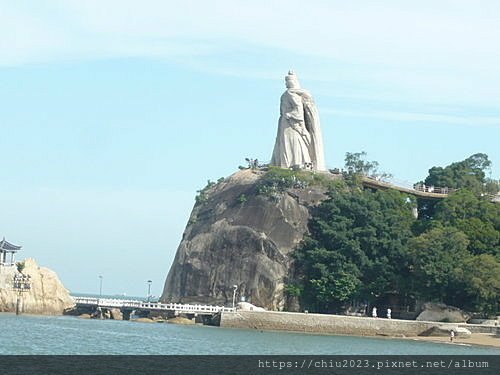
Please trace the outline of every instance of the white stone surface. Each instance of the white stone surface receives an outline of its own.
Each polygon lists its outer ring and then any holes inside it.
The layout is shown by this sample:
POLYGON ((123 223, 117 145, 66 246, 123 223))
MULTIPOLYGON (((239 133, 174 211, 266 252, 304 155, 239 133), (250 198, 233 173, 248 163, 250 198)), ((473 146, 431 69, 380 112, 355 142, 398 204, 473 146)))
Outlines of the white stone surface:
POLYGON ((266 311, 264 308, 256 306, 250 303, 246 302, 239 302, 237 305, 237 310, 246 311, 266 311))
POLYGON ((294 167, 305 168, 309 167, 315 170, 325 170, 324 152, 318 111, 311 95, 309 92, 301 88, 296 75, 291 70, 285 78, 287 90, 281 95, 280 110, 280 115, 277 135, 272 157, 271 165, 286 168, 294 167))
MULTIPOLYGON (((39 267, 33 259, 26 259, 23 274, 31 276, 31 288, 29 292, 22 293, 21 302, 22 313, 32 314, 61 315, 65 309, 75 306, 73 300, 58 278, 55 272, 45 267, 39 267)), ((0 267, 0 312, 15 312, 16 308, 17 294, 13 287, 13 278, 17 271, 15 266, 9 267, 0 267)))

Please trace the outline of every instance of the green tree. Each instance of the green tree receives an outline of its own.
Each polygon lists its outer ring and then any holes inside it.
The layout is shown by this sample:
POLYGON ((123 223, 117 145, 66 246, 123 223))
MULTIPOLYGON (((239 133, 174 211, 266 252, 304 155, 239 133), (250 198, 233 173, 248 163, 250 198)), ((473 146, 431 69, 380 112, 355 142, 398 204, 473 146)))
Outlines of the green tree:
POLYGON ((469 297, 468 307, 476 311, 481 311, 487 314, 495 316, 499 310, 500 280, 500 264, 496 258, 488 254, 482 254, 470 258, 466 261, 465 266, 466 291, 469 297))
POLYGON ((413 259, 412 264, 415 292, 422 300, 438 300, 456 306, 461 306, 464 302, 464 291, 465 281, 464 277, 465 263, 471 256, 467 250, 468 242, 467 236, 463 233, 452 227, 436 227, 412 239, 409 244, 413 259))
POLYGON ((389 173, 383 172, 379 172, 379 163, 376 161, 367 161, 366 159, 367 153, 363 151, 361 152, 353 153, 347 152, 345 155, 345 168, 350 175, 357 175, 368 176, 378 178, 389 178, 393 176, 389 173))
POLYGON ((382 296, 405 294, 408 271, 408 258, 406 244, 411 235, 410 228, 414 220, 411 214, 411 205, 403 194, 393 191, 381 191, 373 192, 369 190, 348 189, 344 187, 330 190, 330 198, 318 206, 309 225, 310 234, 295 252, 296 264, 303 283, 303 292, 302 299, 308 308, 323 311, 331 310, 336 311, 342 310, 344 303, 350 299, 363 300, 373 300, 382 296))
MULTIPOLYGON (((491 165, 486 154, 477 154, 447 167, 431 169, 426 184, 457 189, 442 200, 419 200, 419 219, 415 220, 410 213, 416 200, 395 191, 373 191, 358 184, 359 176, 377 173, 378 162, 365 162, 366 153, 348 153, 346 157, 347 179, 329 187, 329 197, 313 210, 309 226, 309 233, 294 252, 293 292, 299 296, 303 308, 323 312, 341 312, 349 305, 364 301, 381 303, 389 298, 410 305, 416 301, 439 301, 473 311, 494 314, 498 311, 498 300, 500 277, 500 205, 492 203, 490 198, 483 193, 489 189, 485 172, 491 165)), ((278 176, 280 184, 288 179, 278 176)))
POLYGON ((350 173, 355 173, 364 175, 368 175, 378 170, 379 164, 377 161, 369 161, 365 160, 367 155, 363 150, 362 152, 353 153, 347 152, 345 155, 345 169, 350 173))
POLYGON ((453 188, 465 188, 476 193, 479 193, 485 190, 485 186, 487 181, 485 172, 491 167, 491 162, 486 154, 481 153, 477 153, 462 161, 453 163, 445 167, 434 167, 429 170, 429 174, 425 180, 425 185, 453 188))
POLYGON ((307 241, 303 252, 297 255, 296 261, 300 262, 302 274, 305 276, 305 282, 301 289, 302 289, 301 297, 303 302, 308 308, 314 311, 335 312, 339 311, 340 307, 354 295, 360 283, 359 277, 360 273, 356 266, 340 253, 329 251, 324 248, 318 246, 319 244, 315 241, 307 241))
POLYGON ((453 193, 448 197, 437 204, 434 208, 434 220, 448 226, 452 226, 462 231, 468 237, 469 243, 468 249, 473 254, 479 254, 488 253, 500 258, 500 205, 491 203, 489 200, 480 198, 471 192, 465 189, 461 189, 453 193))

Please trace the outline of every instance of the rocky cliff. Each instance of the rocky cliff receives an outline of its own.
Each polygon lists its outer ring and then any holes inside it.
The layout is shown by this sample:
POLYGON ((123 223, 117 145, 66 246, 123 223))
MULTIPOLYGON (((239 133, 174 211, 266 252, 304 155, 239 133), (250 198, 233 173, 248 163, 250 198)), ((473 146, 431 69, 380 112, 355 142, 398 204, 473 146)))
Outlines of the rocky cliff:
MULTIPOLYGON (((68 292, 64 287, 58 278, 55 272, 47 268, 39 267, 33 259, 27 259, 24 261, 25 267, 23 270, 23 274, 31 276, 31 289, 27 292, 23 292, 21 298, 21 309, 23 313, 32 314, 57 315, 62 314, 65 309, 73 307, 74 303, 68 292)), ((13 284, 14 274, 18 272, 14 265, 9 267, 0 267, 0 312, 16 312, 17 293, 13 288, 13 284)))
POLYGON ((275 310, 281 310, 286 306, 283 289, 290 267, 290 252, 301 240, 306 232, 311 208, 325 198, 325 189, 320 187, 291 187, 276 194, 262 194, 258 186, 266 172, 256 170, 242 170, 201 192, 194 207, 166 280, 161 302, 182 302, 218 304, 230 305, 233 297, 233 285, 237 285, 237 301, 242 297, 253 304, 275 310))

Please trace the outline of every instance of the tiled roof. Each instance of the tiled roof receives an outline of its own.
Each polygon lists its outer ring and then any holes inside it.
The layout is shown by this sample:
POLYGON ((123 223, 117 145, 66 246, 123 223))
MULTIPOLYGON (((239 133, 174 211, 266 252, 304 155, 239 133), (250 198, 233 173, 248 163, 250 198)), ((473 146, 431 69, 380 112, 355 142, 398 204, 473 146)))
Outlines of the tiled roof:
POLYGON ((10 243, 5 240, 5 238, 2 238, 4 239, 0 241, 0 250, 17 251, 21 249, 23 247, 21 246, 17 246, 10 243))

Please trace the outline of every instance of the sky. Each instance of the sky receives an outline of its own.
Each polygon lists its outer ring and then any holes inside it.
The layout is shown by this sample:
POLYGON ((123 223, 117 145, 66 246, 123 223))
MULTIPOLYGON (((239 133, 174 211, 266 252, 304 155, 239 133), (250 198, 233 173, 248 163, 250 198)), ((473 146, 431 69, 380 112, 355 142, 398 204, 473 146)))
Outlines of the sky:
POLYGON ((53 269, 71 292, 99 293, 99 274, 103 277, 104 294, 147 295, 147 280, 152 280, 152 294, 159 296, 198 191, 210 180, 233 174, 248 156, 269 162, 274 143, 285 74, 293 68, 303 87, 311 92, 319 108, 327 167, 342 167, 345 153, 364 151, 399 181, 421 181, 432 166, 445 166, 479 152, 487 153, 493 163, 491 177, 500 177, 500 2, 495 0, 375 1, 230 1, 78 0, 16 1, 0 0, 0 209, 0 235, 23 248, 18 256, 35 258, 39 264, 53 269))

